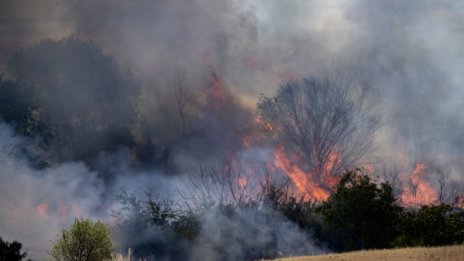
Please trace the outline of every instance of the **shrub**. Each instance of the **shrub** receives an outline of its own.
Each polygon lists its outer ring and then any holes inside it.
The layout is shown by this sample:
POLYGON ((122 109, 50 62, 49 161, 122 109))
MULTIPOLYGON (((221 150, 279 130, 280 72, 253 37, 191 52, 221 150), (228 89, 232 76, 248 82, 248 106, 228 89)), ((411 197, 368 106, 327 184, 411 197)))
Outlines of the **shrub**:
POLYGON ((383 248, 391 246, 392 241, 396 236, 396 224, 402 209, 396 203, 392 188, 388 183, 377 183, 371 180, 369 176, 363 174, 361 170, 352 170, 344 174, 336 188, 335 192, 322 205, 319 209, 323 218, 326 239, 334 250, 343 251, 350 250, 376 248, 383 248))
POLYGON ((27 253, 21 253, 22 244, 16 241, 11 242, 5 241, 0 237, 0 261, 20 261, 24 259, 27 255, 27 253))
POLYGON ((76 219, 74 223, 69 230, 62 230, 57 241, 53 242, 50 253, 53 259, 57 261, 96 261, 111 260, 113 247, 109 237, 109 232, 105 225, 99 221, 95 222, 88 219, 76 219))
POLYGON ((399 225, 400 234, 396 240, 395 245, 400 246, 436 246, 458 244, 464 243, 464 210, 460 209, 454 209, 449 205, 442 204, 435 206, 423 206, 418 210, 410 210, 402 213, 399 225))

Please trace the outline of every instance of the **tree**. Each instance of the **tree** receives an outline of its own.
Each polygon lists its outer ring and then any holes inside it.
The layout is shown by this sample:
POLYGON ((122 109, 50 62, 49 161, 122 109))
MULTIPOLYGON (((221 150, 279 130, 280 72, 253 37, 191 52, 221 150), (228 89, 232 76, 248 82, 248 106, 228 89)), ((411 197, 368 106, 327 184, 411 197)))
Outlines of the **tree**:
POLYGON ((373 137, 379 123, 378 117, 368 102, 368 96, 369 84, 360 84, 356 81, 349 80, 341 76, 334 76, 322 78, 306 78, 300 81, 291 81, 284 84, 279 87, 274 97, 261 97, 258 103, 258 111, 263 123, 271 126, 273 136, 279 144, 286 144, 285 150, 297 154, 301 160, 301 164, 305 164, 308 171, 317 177, 337 175, 346 169, 351 167, 369 151, 373 137))
POLYGON ((401 216, 399 224, 399 230, 400 234, 396 242, 396 246, 435 246, 457 244, 462 244, 464 241, 464 210, 460 209, 456 209, 449 205, 443 204, 437 205, 423 206, 418 210, 413 210, 405 211, 401 216))
POLYGON ((57 261, 100 261, 110 259, 112 255, 113 247, 112 243, 109 237, 109 232, 105 225, 99 221, 95 222, 87 219, 76 219, 74 223, 69 230, 62 230, 57 241, 53 242, 50 253, 53 259, 57 261))
MULTIPOLYGON (((138 92, 138 85, 130 76, 122 72, 114 59, 104 54, 101 49, 91 42, 82 41, 76 37, 71 37, 57 41, 47 40, 16 52, 8 62, 8 71, 22 86, 26 86, 29 90, 20 92, 21 99, 29 103, 24 105, 32 108, 25 112, 33 111, 32 121, 39 123, 45 122, 52 137, 47 147, 50 158, 54 161, 79 160, 92 161, 99 152, 115 150, 121 146, 130 147, 133 143, 131 128, 136 118, 136 110, 135 105, 138 92)), ((27 124, 33 128, 28 131, 40 133, 41 125, 27 124)), ((25 118, 18 115, 19 123, 26 122, 32 117, 25 118)), ((16 93, 22 90, 16 87, 16 93)))
POLYGON ((24 259, 27 255, 27 252, 21 253, 22 244, 19 242, 15 241, 11 242, 5 241, 0 237, 0 261, 20 261, 24 259))
POLYGON ((375 248, 384 248, 389 246, 396 235, 396 225, 401 209, 396 203, 392 187, 387 183, 382 183, 378 184, 371 180, 369 176, 365 175, 359 169, 346 172, 342 177, 333 194, 318 209, 322 215, 326 237, 333 248, 340 251, 375 248))
POLYGON ((50 130, 46 123, 36 118, 39 107, 32 94, 33 88, 30 86, 17 81, 4 79, 0 74, 0 117, 7 123, 13 126, 14 130, 19 134, 27 137, 40 138, 45 142, 49 141, 50 135, 50 130))

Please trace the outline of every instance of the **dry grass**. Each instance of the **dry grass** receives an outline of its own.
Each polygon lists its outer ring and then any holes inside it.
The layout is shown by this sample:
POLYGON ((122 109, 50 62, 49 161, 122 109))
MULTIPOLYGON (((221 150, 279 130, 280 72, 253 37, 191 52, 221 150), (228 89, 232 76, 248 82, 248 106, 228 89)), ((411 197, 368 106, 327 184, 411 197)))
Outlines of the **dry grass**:
POLYGON ((409 248, 386 250, 361 251, 339 254, 330 254, 317 256, 301 257, 295 257, 276 259, 274 260, 287 261, 341 261, 355 261, 359 260, 366 261, 383 261, 383 260, 400 261, 464 261, 464 245, 459 246, 438 247, 428 248, 409 248))
MULTIPOLYGON (((132 249, 129 249, 127 255, 125 256, 121 254, 116 254, 111 261, 135 261, 137 261, 131 257, 133 253, 132 249)), ((139 259, 138 261, 144 261, 146 260, 139 259)))

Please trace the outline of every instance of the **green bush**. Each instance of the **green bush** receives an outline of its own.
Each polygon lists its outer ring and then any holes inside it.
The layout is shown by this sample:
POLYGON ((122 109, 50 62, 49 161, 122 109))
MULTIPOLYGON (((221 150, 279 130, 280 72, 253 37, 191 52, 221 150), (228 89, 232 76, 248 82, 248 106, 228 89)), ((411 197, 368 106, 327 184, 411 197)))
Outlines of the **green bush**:
POLYGON ((69 230, 62 230, 58 238, 52 245, 50 253, 53 259, 57 261, 97 261, 110 260, 112 256, 113 247, 109 236, 109 232, 105 225, 99 221, 94 222, 88 219, 76 219, 74 223, 69 230))
POLYGON ((396 240, 395 245, 400 247, 409 246, 434 246, 460 244, 464 243, 464 210, 460 209, 456 209, 449 205, 442 204, 440 205, 423 206, 418 210, 411 210, 403 212, 399 224, 399 230, 400 234, 396 240))
POLYGON ((396 225, 402 209, 397 205, 392 188, 388 183, 378 183, 373 181, 369 176, 362 173, 362 170, 352 170, 343 175, 333 194, 319 208, 323 221, 323 231, 325 239, 334 250, 342 251, 375 248, 385 248, 391 246, 391 242, 396 236, 396 225))

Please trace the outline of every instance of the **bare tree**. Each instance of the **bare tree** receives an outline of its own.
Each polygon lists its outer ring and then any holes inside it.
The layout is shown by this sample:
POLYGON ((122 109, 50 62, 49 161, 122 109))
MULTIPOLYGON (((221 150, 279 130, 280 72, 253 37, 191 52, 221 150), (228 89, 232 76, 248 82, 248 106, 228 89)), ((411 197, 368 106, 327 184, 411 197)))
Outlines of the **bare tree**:
POLYGON ((460 203, 463 190, 458 184, 454 183, 450 180, 452 172, 449 168, 440 169, 438 168, 435 173, 435 177, 438 184, 437 201, 438 203, 443 204, 459 205, 460 203))
POLYGON ((196 116, 198 104, 196 100, 197 98, 191 90, 188 84, 184 73, 178 73, 175 78, 174 83, 174 95, 176 107, 177 115, 173 121, 173 125, 175 129, 183 135, 188 136, 191 131, 191 125, 192 121, 196 116))
POLYGON ((242 166, 239 161, 229 160, 213 160, 210 162, 200 165, 196 173, 188 176, 188 180, 179 191, 180 196, 184 202, 185 206, 190 210, 194 210, 200 208, 208 208, 212 206, 218 206, 232 204, 242 204, 250 201, 257 197, 256 192, 261 175, 260 169, 254 169, 255 166, 242 166))
POLYGON ((262 97, 258 103, 258 111, 265 124, 271 124, 278 143, 285 145, 286 150, 298 154, 308 169, 319 177, 323 175, 335 175, 347 168, 353 167, 370 149, 373 137, 379 125, 379 117, 369 105, 368 93, 370 86, 366 86, 367 82, 352 80, 339 74, 323 78, 306 78, 300 81, 291 81, 284 84, 279 87, 274 97, 262 97))
POLYGON ((447 168, 443 169, 436 169, 436 180, 438 184, 438 186, 437 201, 440 203, 444 203, 446 199, 447 195, 445 190, 449 180, 451 173, 451 171, 447 168))
POLYGON ((387 182, 393 188, 393 192, 394 196, 398 198, 402 193, 403 191, 403 185, 400 177, 400 173, 397 169, 396 167, 390 168, 385 167, 387 166, 383 166, 382 171, 382 177, 386 183, 387 182))

